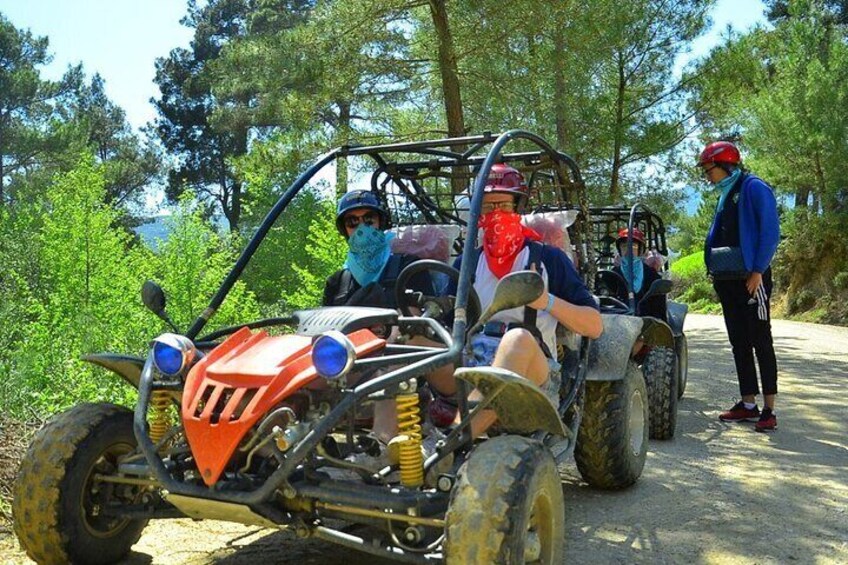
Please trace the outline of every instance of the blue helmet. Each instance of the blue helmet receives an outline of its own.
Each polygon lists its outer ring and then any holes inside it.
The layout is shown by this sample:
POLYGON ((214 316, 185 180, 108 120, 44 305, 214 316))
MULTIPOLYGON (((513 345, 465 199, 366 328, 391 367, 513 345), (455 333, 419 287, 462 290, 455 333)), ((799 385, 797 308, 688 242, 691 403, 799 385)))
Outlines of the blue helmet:
POLYGON ((374 210, 379 214, 381 227, 382 229, 386 229, 389 224, 389 216, 386 210, 381 204, 373 192, 366 190, 354 190, 344 194, 337 204, 336 225, 339 232, 342 236, 347 237, 347 233, 344 227, 343 218, 346 213, 354 209, 365 208, 374 210))

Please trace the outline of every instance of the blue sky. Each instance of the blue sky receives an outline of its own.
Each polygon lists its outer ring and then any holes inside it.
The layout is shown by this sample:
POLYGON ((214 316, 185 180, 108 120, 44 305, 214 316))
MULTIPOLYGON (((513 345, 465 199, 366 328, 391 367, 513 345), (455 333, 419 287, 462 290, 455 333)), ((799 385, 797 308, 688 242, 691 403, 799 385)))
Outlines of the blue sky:
MULTIPOLYGON (((174 47, 189 46, 192 31, 178 23, 186 11, 187 2, 180 0, 0 0, 0 12, 17 27, 27 29, 37 36, 48 36, 54 61, 44 72, 45 77, 56 78, 70 65, 82 62, 88 77, 99 71, 106 83, 106 94, 126 111, 128 119, 133 126, 140 127, 154 118, 155 112, 148 100, 159 95, 154 79, 154 60, 169 53, 174 47)), ((695 42, 690 57, 699 57, 717 43, 728 24, 737 30, 745 30, 763 20, 764 4, 759 0, 719 0, 713 13, 713 26, 710 32, 695 42)))

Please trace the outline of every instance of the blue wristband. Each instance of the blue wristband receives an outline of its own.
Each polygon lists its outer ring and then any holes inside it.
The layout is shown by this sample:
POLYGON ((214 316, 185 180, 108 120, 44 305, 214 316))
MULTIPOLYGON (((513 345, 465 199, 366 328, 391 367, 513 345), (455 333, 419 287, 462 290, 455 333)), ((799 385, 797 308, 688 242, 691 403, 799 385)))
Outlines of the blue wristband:
POLYGON ((552 293, 548 293, 548 302, 546 306, 543 311, 549 314, 550 314, 554 305, 554 296, 552 293))

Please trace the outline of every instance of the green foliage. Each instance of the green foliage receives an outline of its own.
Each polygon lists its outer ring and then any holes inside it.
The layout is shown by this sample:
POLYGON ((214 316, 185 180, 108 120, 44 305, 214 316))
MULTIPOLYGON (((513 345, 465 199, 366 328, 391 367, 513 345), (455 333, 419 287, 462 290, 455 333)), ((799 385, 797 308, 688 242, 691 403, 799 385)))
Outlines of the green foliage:
MULTIPOLYGON (((233 240, 218 236, 186 199, 171 219, 173 234, 155 257, 147 248, 133 246, 133 237, 118 224, 119 210, 105 203, 105 171, 88 156, 71 172, 58 176, 48 190, 44 207, 16 211, 15 215, 0 209, 0 235, 5 243, 8 236, 25 235, 0 248, 0 257, 6 267, 0 279, 0 288, 12 300, 0 306, 0 337, 5 345, 0 351, 0 405, 12 414, 56 412, 76 402, 104 400, 131 403, 135 393, 117 377, 79 360, 82 354, 103 351, 143 355, 151 337, 164 330, 163 324, 140 304, 139 292, 142 281, 152 278, 163 282, 168 296, 168 310, 175 322, 185 329, 204 308, 234 262, 233 240)), ((208 329, 259 317, 259 305, 243 283, 237 283, 219 310, 208 329)))
POLYGON ((81 71, 79 67, 69 69, 60 81, 42 80, 38 68, 51 60, 47 52, 48 42, 47 37, 34 37, 29 31, 19 30, 0 13, 0 108, 0 207, 18 199, 13 186, 6 188, 7 178, 27 174, 53 146, 61 136, 61 129, 54 127, 54 105, 61 96, 72 91, 81 80, 81 71))
POLYGON ((292 262, 292 268, 297 277, 297 282, 284 291, 283 298, 291 310, 301 308, 320 306, 326 279, 344 263, 347 251, 347 245, 336 229, 334 207, 331 202, 324 201, 319 204, 317 212, 309 226, 305 255, 301 262, 292 262))
MULTIPOLYGON (((181 331, 185 331, 205 308, 233 265, 237 256, 236 247, 241 243, 233 234, 221 238, 205 220, 191 193, 184 193, 174 214, 168 221, 169 229, 169 238, 159 246, 159 250, 153 261, 153 271, 166 292, 168 314, 181 331)), ((239 281, 232 288, 206 330, 259 318, 259 307, 252 292, 248 291, 244 282, 239 281)))
MULTIPOLYGON (((3 360, 12 378, 4 380, 0 400, 15 412, 29 407, 40 411, 53 412, 76 401, 120 399, 129 393, 127 388, 79 360, 80 355, 94 351, 118 351, 139 353, 155 327, 137 299, 139 282, 145 278, 147 258, 144 251, 129 248, 130 234, 115 228, 118 212, 104 203, 104 176, 90 157, 81 161, 78 167, 69 173, 58 176, 48 192, 43 216, 29 225, 39 226, 34 241, 35 261, 39 268, 31 294, 18 293, 24 316, 12 323, 13 338, 11 348, 3 360)), ((29 279, 34 273, 15 269, 15 281, 29 279)))
POLYGON ((689 305, 692 311, 703 313, 720 313, 721 309, 711 283, 707 276, 704 263, 704 252, 700 251, 680 258, 673 262, 670 268, 674 285, 673 298, 689 305))

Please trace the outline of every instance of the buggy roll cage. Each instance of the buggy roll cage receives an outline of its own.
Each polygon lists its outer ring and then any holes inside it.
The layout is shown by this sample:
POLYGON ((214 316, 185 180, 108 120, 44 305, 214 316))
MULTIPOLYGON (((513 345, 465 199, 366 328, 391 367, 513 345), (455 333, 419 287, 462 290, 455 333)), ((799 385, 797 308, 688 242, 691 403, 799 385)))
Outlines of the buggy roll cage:
MULTIPOLYGON (((476 171, 471 197, 463 254, 470 254, 477 239, 478 223, 484 187, 492 166, 497 162, 518 162, 554 166, 562 191, 562 199, 571 206, 579 206, 587 218, 589 212, 583 180, 575 161, 565 153, 556 150, 542 138, 527 131, 515 129, 496 135, 489 132, 475 136, 369 146, 352 145, 339 147, 322 155, 292 183, 267 214, 205 310, 198 317, 186 333, 187 337, 194 340, 216 312, 277 219, 303 187, 307 185, 317 173, 332 161, 349 156, 368 156, 379 166, 372 176, 372 190, 376 188, 380 173, 409 176, 424 170, 435 171, 445 168, 474 167, 476 171), (501 149, 512 140, 526 140, 539 147, 540 151, 501 155, 501 149), (433 159, 401 164, 389 162, 385 155, 414 153, 433 157, 433 159), (485 156, 477 154, 488 144, 492 144, 485 156), (571 187, 577 196, 575 203, 566 187, 571 187), (561 165, 570 171, 572 178, 567 180, 561 165), (452 148, 471 146, 462 153, 452 148)), ((456 304, 457 314, 452 333, 454 339, 463 341, 466 324, 466 311, 471 280, 470 265, 465 262, 461 265, 456 304)), ((426 198, 426 192, 419 187, 415 193, 401 183, 396 182, 406 197, 415 204, 426 218, 432 221, 441 216, 441 220, 465 223, 458 216, 439 213, 439 206, 426 198)))
MULTIPOLYGON (((611 267, 614 253, 608 251, 609 246, 615 246, 615 237, 610 236, 610 228, 620 225, 626 217, 628 234, 627 240, 628 254, 633 256, 633 228, 638 227, 646 237, 646 247, 645 251, 654 250, 658 252, 665 258, 668 254, 665 233, 665 227, 662 219, 643 203, 638 202, 630 208, 622 207, 603 207, 589 208, 595 233, 595 241, 601 249, 598 254, 599 267, 611 267)), ((628 299, 630 311, 636 313, 635 294, 628 288, 628 299)), ((629 270, 630 280, 634 278, 634 265, 631 261, 629 270)))
MULTIPOLYGON (((413 317, 395 317, 396 323, 430 327, 446 344, 447 348, 387 344, 383 358, 356 360, 357 365, 388 369, 387 373, 348 389, 335 407, 312 427, 309 433, 287 451, 282 461, 261 486, 249 491, 207 488, 184 482, 172 476, 160 457, 147 431, 146 417, 153 388, 174 389, 174 384, 155 381, 152 350, 148 356, 140 375, 133 427, 138 444, 157 480, 171 495, 195 497, 248 505, 277 520, 286 521, 268 502, 280 489, 288 498, 300 495, 319 498, 333 493, 328 488, 289 481, 296 467, 316 446, 361 400, 383 398, 385 389, 442 366, 459 362, 465 345, 467 326, 467 309, 473 273, 471 261, 463 261, 459 273, 453 328, 451 334, 433 319, 413 317)), ((471 194, 467 231, 463 246, 463 255, 470 256, 476 243, 484 187, 492 166, 499 161, 541 161, 547 157, 561 176, 560 164, 566 166, 572 174, 571 186, 577 188, 582 210, 588 212, 579 169, 571 158, 553 148, 539 136, 522 130, 511 130, 496 136, 488 133, 477 136, 374 146, 345 146, 326 152, 303 172, 283 194, 266 216, 205 310, 195 321, 186 334, 193 341, 219 307, 276 220, 298 193, 324 166, 341 157, 362 155, 372 157, 380 167, 388 168, 389 163, 383 158, 385 154, 416 153, 432 156, 440 166, 478 166, 471 194), (527 140, 541 149, 537 152, 500 155, 503 147, 512 140, 527 140), (490 143, 491 147, 484 157, 474 154, 490 143), (471 148, 461 153, 450 148, 471 144, 471 148)), ((425 472, 446 453, 471 442, 469 416, 491 405, 491 399, 482 400, 471 411, 468 401, 468 384, 458 379, 458 404, 463 423, 448 435, 443 447, 425 461, 425 472)), ((410 491, 391 496, 369 492, 365 498, 379 496, 381 504, 401 510, 411 505, 428 506, 444 494, 410 491)), ((583 340, 571 389, 557 408, 561 418, 574 400, 586 375, 588 355, 588 340, 583 340)), ((432 167, 433 160, 403 165, 409 169, 432 167)), ((276 318, 277 323, 289 323, 296 318, 276 318)), ((370 505, 374 500, 363 502, 360 497, 356 503, 370 505)), ((209 335, 221 336, 225 333, 220 330, 209 335)), ((383 315, 394 315, 394 311, 384 310, 383 315)))

